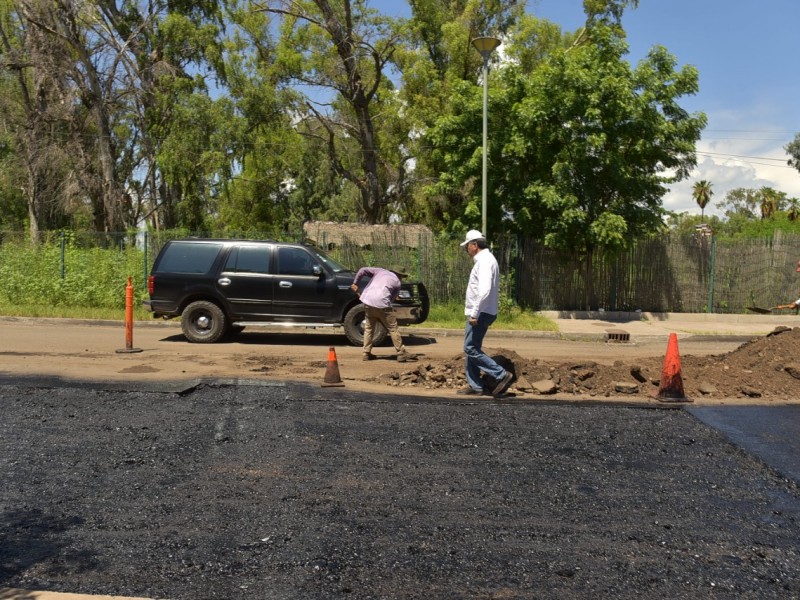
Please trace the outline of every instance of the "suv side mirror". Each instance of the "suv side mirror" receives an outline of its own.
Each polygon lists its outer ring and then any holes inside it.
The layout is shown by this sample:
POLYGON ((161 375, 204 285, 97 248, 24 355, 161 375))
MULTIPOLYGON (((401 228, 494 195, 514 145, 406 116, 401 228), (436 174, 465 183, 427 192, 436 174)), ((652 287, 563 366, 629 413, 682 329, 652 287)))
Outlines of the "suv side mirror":
POLYGON ((314 264, 312 268, 312 272, 314 275, 319 277, 323 274, 323 270, 321 266, 317 264, 314 264))

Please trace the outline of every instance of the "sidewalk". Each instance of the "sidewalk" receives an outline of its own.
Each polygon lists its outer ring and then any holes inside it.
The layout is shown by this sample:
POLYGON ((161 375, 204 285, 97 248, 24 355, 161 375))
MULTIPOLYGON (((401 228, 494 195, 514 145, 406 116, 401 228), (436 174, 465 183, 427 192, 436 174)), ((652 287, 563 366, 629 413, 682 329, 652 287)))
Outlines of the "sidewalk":
POLYGON ((608 312, 568 311, 541 311, 542 315, 556 322, 561 339, 608 339, 608 332, 626 332, 633 339, 648 337, 667 339, 671 333, 676 333, 679 338, 693 336, 718 337, 755 337, 765 335, 780 326, 793 327, 800 326, 800 317, 789 311, 779 314, 762 315, 691 313, 608 312))
MULTIPOLYGON (((521 338, 536 337, 583 341, 608 341, 610 332, 627 333, 631 340, 647 338, 666 340, 672 332, 680 338, 693 336, 745 338, 763 336, 780 326, 800 327, 800 317, 787 310, 780 314, 732 314, 566 311, 539 311, 541 315, 553 321, 557 327, 557 331, 507 330, 494 326, 488 330, 487 339, 502 337, 521 338)), ((447 329, 429 328, 424 325, 401 328, 404 333, 429 334, 445 337, 464 335, 464 329, 447 329)), ((135 328, 145 327, 172 328, 178 331, 180 327, 179 320, 136 321, 135 328)), ((122 321, 82 319, 69 319, 70 324, 121 327, 122 321)), ((23 317, 0 317, 0 321, 33 321, 57 323, 63 319, 23 317)), ((284 333, 288 330, 281 326, 266 326, 257 328, 261 331, 274 331, 284 333)), ((322 328, 319 332, 330 333, 322 328)))
MULTIPOLYGON (((687 313, 613 312, 579 311, 540 311, 541 315, 555 322, 558 331, 506 330, 493 325, 489 330, 485 339, 510 338, 532 338, 536 337, 578 341, 608 341, 612 335, 621 341, 667 340, 672 332, 680 338, 740 338, 745 342, 748 338, 763 336, 780 326, 800 327, 800 317, 788 311, 784 314, 762 315, 687 313)), ((427 329, 423 326, 405 329, 416 334, 430 334, 443 337, 464 335, 462 329, 427 329)))

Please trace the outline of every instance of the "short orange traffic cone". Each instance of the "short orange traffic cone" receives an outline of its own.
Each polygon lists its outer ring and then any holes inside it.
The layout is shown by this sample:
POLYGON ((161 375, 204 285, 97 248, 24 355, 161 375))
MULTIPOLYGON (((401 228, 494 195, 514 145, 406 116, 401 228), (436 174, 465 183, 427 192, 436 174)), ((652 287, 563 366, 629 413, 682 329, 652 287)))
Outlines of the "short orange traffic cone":
POLYGON ((656 397, 661 401, 666 402, 691 402, 691 400, 685 396, 681 372, 680 355, 679 357, 677 334, 671 333, 669 339, 666 353, 663 365, 659 390, 656 397))
POLYGON ((338 363, 334 347, 329 348, 326 370, 322 387, 342 387, 346 384, 343 383, 339 372, 338 363))

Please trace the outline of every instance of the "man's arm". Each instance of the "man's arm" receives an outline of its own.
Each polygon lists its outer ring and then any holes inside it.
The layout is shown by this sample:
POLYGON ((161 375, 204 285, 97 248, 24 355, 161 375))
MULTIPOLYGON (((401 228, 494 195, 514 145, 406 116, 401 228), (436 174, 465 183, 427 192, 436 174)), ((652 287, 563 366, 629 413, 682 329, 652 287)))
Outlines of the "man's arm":
POLYGON ((367 276, 374 276, 378 269, 369 267, 363 267, 358 270, 355 276, 353 282, 350 287, 352 291, 358 293, 358 283, 362 277, 367 276))

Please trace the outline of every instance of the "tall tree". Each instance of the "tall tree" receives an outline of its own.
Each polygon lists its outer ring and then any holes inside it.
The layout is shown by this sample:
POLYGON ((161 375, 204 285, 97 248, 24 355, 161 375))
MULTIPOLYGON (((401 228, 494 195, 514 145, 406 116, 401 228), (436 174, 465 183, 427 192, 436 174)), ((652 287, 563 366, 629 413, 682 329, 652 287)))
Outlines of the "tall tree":
POLYGON ((701 180, 693 184, 693 198, 701 209, 701 222, 704 218, 704 209, 708 204, 712 196, 713 196, 712 185, 708 180, 701 180))
MULTIPOLYGON (((475 142, 474 150, 481 151, 481 88, 479 84, 482 68, 482 58, 471 44, 472 38, 485 35, 499 36, 506 43, 511 39, 518 22, 524 18, 525 3, 519 0, 492 0, 488 1, 466 0, 414 0, 410 3, 412 10, 407 41, 397 53, 396 59, 403 83, 400 93, 403 115, 412 134, 404 142, 414 157, 413 183, 415 200, 410 218, 433 226, 459 232, 480 223, 480 208, 475 210, 475 196, 480 193, 480 180, 474 178, 453 185, 440 179, 445 168, 440 150, 444 150, 436 138, 436 121, 465 118, 461 108, 465 102, 477 100, 478 104, 470 103, 470 117, 478 117, 470 123, 470 140, 475 142)), ((493 67, 499 59, 501 53, 495 52, 492 57, 493 67)))
POLYGON ((130 227, 145 218, 156 228, 182 226, 199 230, 213 210, 213 194, 210 183, 228 172, 231 159, 226 140, 233 144, 237 138, 231 133, 235 123, 230 102, 224 97, 214 100, 210 98, 208 80, 213 78, 220 87, 225 81, 222 32, 223 9, 229 3, 206 0, 143 3, 137 0, 98 1, 95 19, 90 26, 91 33, 104 42, 105 54, 115 57, 117 83, 114 91, 128 100, 119 110, 117 132, 128 132, 125 136, 118 134, 120 176, 131 197, 125 225, 130 227))
POLYGON ((391 150, 382 144, 382 132, 375 119, 392 99, 394 92, 387 75, 400 35, 391 27, 392 21, 369 8, 366 0, 289 0, 262 2, 261 9, 279 18, 281 35, 278 45, 276 67, 279 75, 309 90, 297 105, 296 112, 305 122, 305 126, 297 129, 304 135, 314 138, 326 149, 333 170, 358 190, 360 218, 369 223, 376 223, 387 218, 386 207, 402 189, 406 166, 403 160, 392 165, 389 160, 391 150))
MULTIPOLYGON (((70 206, 80 206, 82 202, 74 171, 79 165, 80 150, 74 139, 73 115, 79 101, 70 86, 66 72, 71 66, 70 55, 60 39, 54 38, 29 25, 24 12, 26 5, 21 3, 1 2, 0 7, 0 64, 2 79, 2 92, 0 96, 0 121, 4 131, 3 178, 7 184, 23 192, 27 210, 27 223, 32 239, 37 239, 39 229, 55 229, 68 225, 70 206)), ((6 186, 4 195, 15 196, 6 186)))
MULTIPOLYGON (((223 82, 220 3, 211 0, 159 2, 128 0, 77 2, 71 0, 13 0, 23 36, 25 61, 9 61, 6 69, 18 68, 22 98, 29 98, 23 112, 31 119, 47 122, 51 130, 57 123, 60 139, 50 142, 48 165, 62 164, 52 160, 54 152, 67 150, 70 177, 61 177, 61 181, 75 181, 80 195, 70 206, 73 211, 89 203, 93 228, 102 231, 117 231, 136 226, 147 214, 165 217, 159 222, 172 228, 182 219, 189 225, 207 216, 207 183, 220 175, 219 162, 232 161, 220 139, 206 134, 202 156, 188 151, 164 152, 165 145, 174 147, 182 140, 198 139, 197 130, 209 132, 231 122, 231 113, 221 115, 214 124, 208 121, 225 110, 208 110, 182 122, 176 115, 181 109, 194 110, 208 97, 206 78, 210 72, 223 82), (193 162, 183 170, 175 156, 193 162), (224 160, 208 161, 205 157, 221 153, 224 160), (53 85, 41 86, 46 77, 53 85)), ((35 207, 54 194, 39 186, 31 186, 35 207)), ((43 156, 41 148, 25 157, 33 172, 37 157, 43 156)), ((54 137, 37 135, 40 144, 54 137)))

